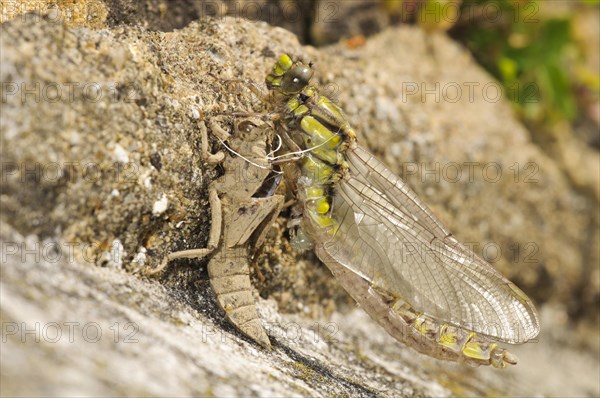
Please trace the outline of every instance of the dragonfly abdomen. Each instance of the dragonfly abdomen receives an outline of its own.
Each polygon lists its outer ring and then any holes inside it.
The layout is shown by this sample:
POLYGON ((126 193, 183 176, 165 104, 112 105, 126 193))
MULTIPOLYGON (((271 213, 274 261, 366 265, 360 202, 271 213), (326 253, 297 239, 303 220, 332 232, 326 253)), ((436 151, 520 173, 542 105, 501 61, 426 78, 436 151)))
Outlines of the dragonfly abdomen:
POLYGON ((318 254, 344 288, 372 319, 385 329, 392 337, 421 353, 439 359, 463 363, 473 366, 490 365, 500 369, 517 363, 517 358, 490 340, 471 331, 437 321, 433 318, 416 310, 403 299, 392 299, 388 296, 377 291, 369 281, 335 261, 327 252, 317 247, 318 254))
POLYGON ((490 340, 469 330, 445 323, 441 323, 431 316, 417 311, 403 299, 398 299, 389 305, 391 318, 400 318, 413 330, 409 331, 422 340, 421 344, 424 348, 431 345, 429 355, 437 357, 436 350, 446 355, 450 352, 456 354, 456 361, 474 365, 490 365, 500 368, 516 364, 517 358, 490 340))

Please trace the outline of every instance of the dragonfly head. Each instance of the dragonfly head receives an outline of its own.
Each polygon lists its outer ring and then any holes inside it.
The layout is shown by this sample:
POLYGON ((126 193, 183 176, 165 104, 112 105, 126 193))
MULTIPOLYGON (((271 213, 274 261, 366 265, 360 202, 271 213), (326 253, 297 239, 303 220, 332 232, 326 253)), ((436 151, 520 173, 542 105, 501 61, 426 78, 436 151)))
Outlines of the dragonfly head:
POLYGON ((288 54, 283 54, 278 60, 273 67, 273 69, 266 79, 266 83, 268 88, 279 92, 284 95, 292 95, 301 92, 309 83, 313 75, 313 70, 310 63, 305 63, 301 61, 293 61, 288 54))

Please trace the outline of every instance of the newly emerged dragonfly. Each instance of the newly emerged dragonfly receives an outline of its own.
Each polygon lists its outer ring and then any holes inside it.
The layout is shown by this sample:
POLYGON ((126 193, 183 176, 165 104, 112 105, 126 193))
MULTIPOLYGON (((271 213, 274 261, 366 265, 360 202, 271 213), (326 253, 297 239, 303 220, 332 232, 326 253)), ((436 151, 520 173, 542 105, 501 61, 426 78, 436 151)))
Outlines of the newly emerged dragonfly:
POLYGON ((310 84, 313 73, 311 64, 293 60, 286 54, 279 58, 266 80, 278 107, 280 132, 290 147, 303 155, 299 161, 298 196, 302 206, 301 230, 312 240, 317 255, 328 267, 348 292, 374 320, 384 327, 394 338, 429 356, 476 365, 490 365, 500 368, 516 363, 516 357, 497 345, 494 341, 516 344, 526 342, 536 337, 539 331, 538 315, 530 299, 517 287, 471 250, 459 242, 406 184, 364 148, 357 144, 356 134, 343 115, 341 108, 319 93, 318 89, 310 84))

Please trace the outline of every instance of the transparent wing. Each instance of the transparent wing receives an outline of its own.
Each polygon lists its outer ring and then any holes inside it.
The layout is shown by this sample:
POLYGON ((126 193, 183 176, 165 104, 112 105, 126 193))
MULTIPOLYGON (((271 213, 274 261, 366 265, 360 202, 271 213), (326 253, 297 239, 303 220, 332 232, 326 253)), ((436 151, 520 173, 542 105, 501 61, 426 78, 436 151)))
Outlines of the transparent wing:
POLYGON ((408 186, 365 149, 359 147, 345 152, 351 170, 336 186, 333 202, 333 217, 341 226, 333 237, 324 233, 317 239, 317 253, 323 259, 339 263, 371 282, 374 289, 409 301, 416 310, 424 312, 442 321, 509 343, 523 343, 535 337, 539 331, 538 317, 532 303, 522 291, 471 250, 458 242, 408 186))

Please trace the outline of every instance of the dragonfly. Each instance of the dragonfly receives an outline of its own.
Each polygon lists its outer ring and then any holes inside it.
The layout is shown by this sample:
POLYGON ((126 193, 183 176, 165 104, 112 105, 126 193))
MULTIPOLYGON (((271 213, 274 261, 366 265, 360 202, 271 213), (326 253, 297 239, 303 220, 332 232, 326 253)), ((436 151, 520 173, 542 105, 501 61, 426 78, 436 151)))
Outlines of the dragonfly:
POLYGON ((515 285, 469 248, 459 242, 408 185, 366 149, 357 143, 356 134, 340 107, 325 96, 311 82, 314 72, 312 65, 284 54, 276 62, 265 80, 278 115, 277 130, 292 152, 301 155, 296 162, 299 173, 295 182, 302 215, 298 222, 300 231, 312 242, 316 254, 359 305, 395 339, 428 356, 475 366, 484 365, 503 368, 517 363, 517 357, 497 343, 521 344, 534 339, 540 331, 538 315, 532 301, 515 285))

